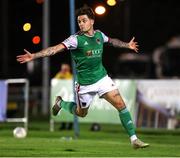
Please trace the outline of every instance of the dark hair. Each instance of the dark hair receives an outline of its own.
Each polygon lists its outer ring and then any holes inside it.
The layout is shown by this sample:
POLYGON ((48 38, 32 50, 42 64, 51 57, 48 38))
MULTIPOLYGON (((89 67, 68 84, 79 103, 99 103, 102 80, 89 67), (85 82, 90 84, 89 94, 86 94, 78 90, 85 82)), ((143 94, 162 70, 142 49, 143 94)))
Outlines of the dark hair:
POLYGON ((85 5, 77 10, 76 11, 76 17, 77 17, 81 15, 87 15, 88 17, 89 18, 94 20, 95 18, 95 17, 94 13, 92 9, 86 5, 85 5))

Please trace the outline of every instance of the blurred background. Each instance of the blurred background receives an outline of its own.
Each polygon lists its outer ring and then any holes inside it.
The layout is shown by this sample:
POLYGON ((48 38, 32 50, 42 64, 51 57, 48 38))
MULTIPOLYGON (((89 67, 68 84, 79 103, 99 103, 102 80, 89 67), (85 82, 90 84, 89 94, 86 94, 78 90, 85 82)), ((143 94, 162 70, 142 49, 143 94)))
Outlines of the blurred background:
MULTIPOLYGON (((175 79, 178 83, 180 75, 180 61, 180 20, 180 4, 178 0, 151 0, 147 1, 141 0, 123 0, 109 1, 113 4, 108 4, 107 0, 76 0, 74 5, 75 9, 81 7, 85 4, 93 8, 94 11, 100 5, 105 8, 105 12, 100 15, 96 13, 95 28, 100 30, 110 37, 118 38, 127 42, 134 36, 136 40, 140 45, 138 54, 126 49, 119 49, 111 47, 105 45, 103 60, 104 65, 107 70, 109 75, 114 79, 127 79, 131 80, 136 79, 156 80, 163 79, 175 79)), ((1 55, 0 62, 0 79, 3 80, 15 78, 27 78, 30 84, 29 95, 29 116, 35 116, 39 114, 48 116, 49 110, 43 108, 43 88, 44 78, 43 61, 40 59, 34 61, 26 64, 20 64, 16 62, 16 56, 24 53, 23 50, 25 48, 31 52, 37 52, 43 48, 43 42, 48 40, 48 45, 50 46, 58 44, 71 35, 70 26, 70 1, 66 0, 49 0, 48 10, 49 18, 48 24, 49 30, 48 39, 43 36, 43 32, 45 25, 43 21, 46 12, 43 12, 44 0, 0 0, 1 19, 0 22, 0 39, 1 43, 0 48, 1 55)), ((66 52, 53 56, 49 58, 48 74, 47 82, 50 87, 50 81, 60 69, 61 64, 64 63, 71 65, 71 61, 70 52, 66 51, 66 52)), ((50 99, 50 88, 46 90, 50 99)), ((78 32, 78 27, 75 23, 75 32, 78 32)), ((179 90, 176 90, 177 95, 179 95, 179 90)), ((12 107, 16 107, 16 104, 12 104, 12 107)), ((180 103, 178 102, 178 108, 180 103)), ((18 94, 14 89, 16 94, 18 94)))
MULTIPOLYGON (((128 56, 129 51, 107 47, 104 54, 104 65, 108 71, 109 74, 114 78, 145 78, 152 79, 161 77, 156 72, 156 68, 158 67, 158 63, 152 59, 157 48, 162 47, 166 47, 173 38, 179 42, 180 29, 180 24, 179 20, 180 16, 179 9, 180 5, 178 0, 167 0, 163 1, 159 0, 151 0, 147 2, 143 0, 118 0, 114 6, 107 5, 106 0, 79 0, 74 2, 76 9, 86 4, 95 9, 98 5, 102 5, 106 8, 106 12, 102 15, 96 15, 96 19, 95 28, 100 30, 110 37, 115 37, 128 42, 134 35, 140 46, 140 52, 138 55, 131 53, 132 56, 128 56), (133 61, 125 61, 129 59, 133 61)), ((1 55, 0 61, 1 65, 0 70, 0 79, 11 78, 28 77, 32 86, 41 86, 42 82, 41 74, 42 72, 42 60, 36 60, 32 67, 28 69, 28 64, 21 65, 16 62, 16 56, 23 53, 23 49, 25 48, 31 52, 36 52, 42 49, 43 13, 43 0, 1 0, 1 12, 0 35, 1 45, 0 49, 1 55), (30 22, 31 27, 29 31, 23 31, 23 25, 30 22), (34 39, 35 43, 31 40, 37 35, 40 39, 34 39)), ((52 45, 58 44, 70 35, 69 0, 50 0, 50 21, 49 44, 52 45)), ((67 62, 71 64, 70 53, 62 53, 61 55, 50 57, 50 77, 52 78, 59 69, 60 63, 67 62)), ((179 76, 179 71, 177 66, 177 74, 174 74, 174 68, 168 67, 172 72, 165 72, 168 74, 161 74, 170 77, 174 75, 179 76)), ((178 58, 177 58, 176 64, 178 64, 178 58)), ((78 31, 78 27, 76 27, 76 31, 78 31)), ((177 42, 177 47, 180 45, 177 42)))
POLYGON ((179 140, 180 130, 180 37, 180 0, 66 0, 0 0, 0 103, 0 156, 40 156, 53 157, 60 156, 99 156, 104 157, 135 156, 139 157, 156 156, 180 156, 180 144, 179 140), (121 127, 117 111, 105 101, 96 96, 89 110, 88 115, 84 118, 78 118, 62 111, 61 116, 53 117, 50 110, 57 95, 61 95, 66 100, 72 101, 74 97, 73 88, 73 79, 71 60, 71 55, 69 51, 64 52, 48 58, 39 59, 25 64, 19 64, 16 60, 16 56, 24 53, 24 48, 33 53, 37 52, 44 48, 58 44, 68 37, 73 33, 78 31, 78 27, 74 16, 75 10, 84 5, 89 5, 95 12, 95 28, 100 30, 110 37, 119 39, 128 43, 133 36, 139 45, 139 54, 126 49, 118 49, 104 44, 103 63, 109 74, 113 79, 117 86, 130 112, 137 130, 138 137, 144 141, 150 143, 151 147, 144 150, 134 151, 129 144, 128 136, 121 127), (28 139, 18 141, 13 138, 12 129, 20 126, 24 127, 28 133, 28 139))

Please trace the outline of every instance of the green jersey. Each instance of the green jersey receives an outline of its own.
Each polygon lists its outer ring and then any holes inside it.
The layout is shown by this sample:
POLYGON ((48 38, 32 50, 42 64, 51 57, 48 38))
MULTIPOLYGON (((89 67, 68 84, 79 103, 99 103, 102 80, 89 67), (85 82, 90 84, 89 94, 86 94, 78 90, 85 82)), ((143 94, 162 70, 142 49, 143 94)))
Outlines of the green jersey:
POLYGON ((103 45, 106 41, 107 43, 109 38, 106 35, 100 31, 96 30, 93 36, 88 36, 84 34, 78 34, 72 35, 64 41, 62 42, 66 47, 66 48, 71 50, 73 60, 75 61, 77 74, 77 80, 80 85, 89 85, 94 83, 101 79, 105 76, 107 75, 107 73, 102 63, 103 45))

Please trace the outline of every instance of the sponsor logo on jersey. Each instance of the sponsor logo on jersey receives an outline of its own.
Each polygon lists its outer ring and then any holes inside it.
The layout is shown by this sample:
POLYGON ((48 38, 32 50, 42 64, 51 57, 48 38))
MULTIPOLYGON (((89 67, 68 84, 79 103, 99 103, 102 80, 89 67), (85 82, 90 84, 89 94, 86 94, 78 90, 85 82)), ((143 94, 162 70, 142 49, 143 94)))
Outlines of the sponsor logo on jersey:
POLYGON ((97 50, 92 50, 93 55, 96 55, 101 54, 102 50, 103 49, 95 49, 97 50))
POLYGON ((86 52, 86 56, 91 57, 100 57, 101 55, 102 49, 98 49, 94 50, 90 50, 86 52))
POLYGON ((91 50, 86 52, 86 56, 92 56, 92 51, 91 50))

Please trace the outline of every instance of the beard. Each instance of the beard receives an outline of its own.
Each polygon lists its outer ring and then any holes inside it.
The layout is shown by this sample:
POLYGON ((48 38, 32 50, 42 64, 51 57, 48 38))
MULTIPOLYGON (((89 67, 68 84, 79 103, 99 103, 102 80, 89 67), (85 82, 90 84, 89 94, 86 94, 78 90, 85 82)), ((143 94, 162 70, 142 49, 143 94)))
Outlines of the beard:
POLYGON ((86 33, 92 29, 92 26, 88 27, 90 28, 80 28, 80 31, 86 33))

